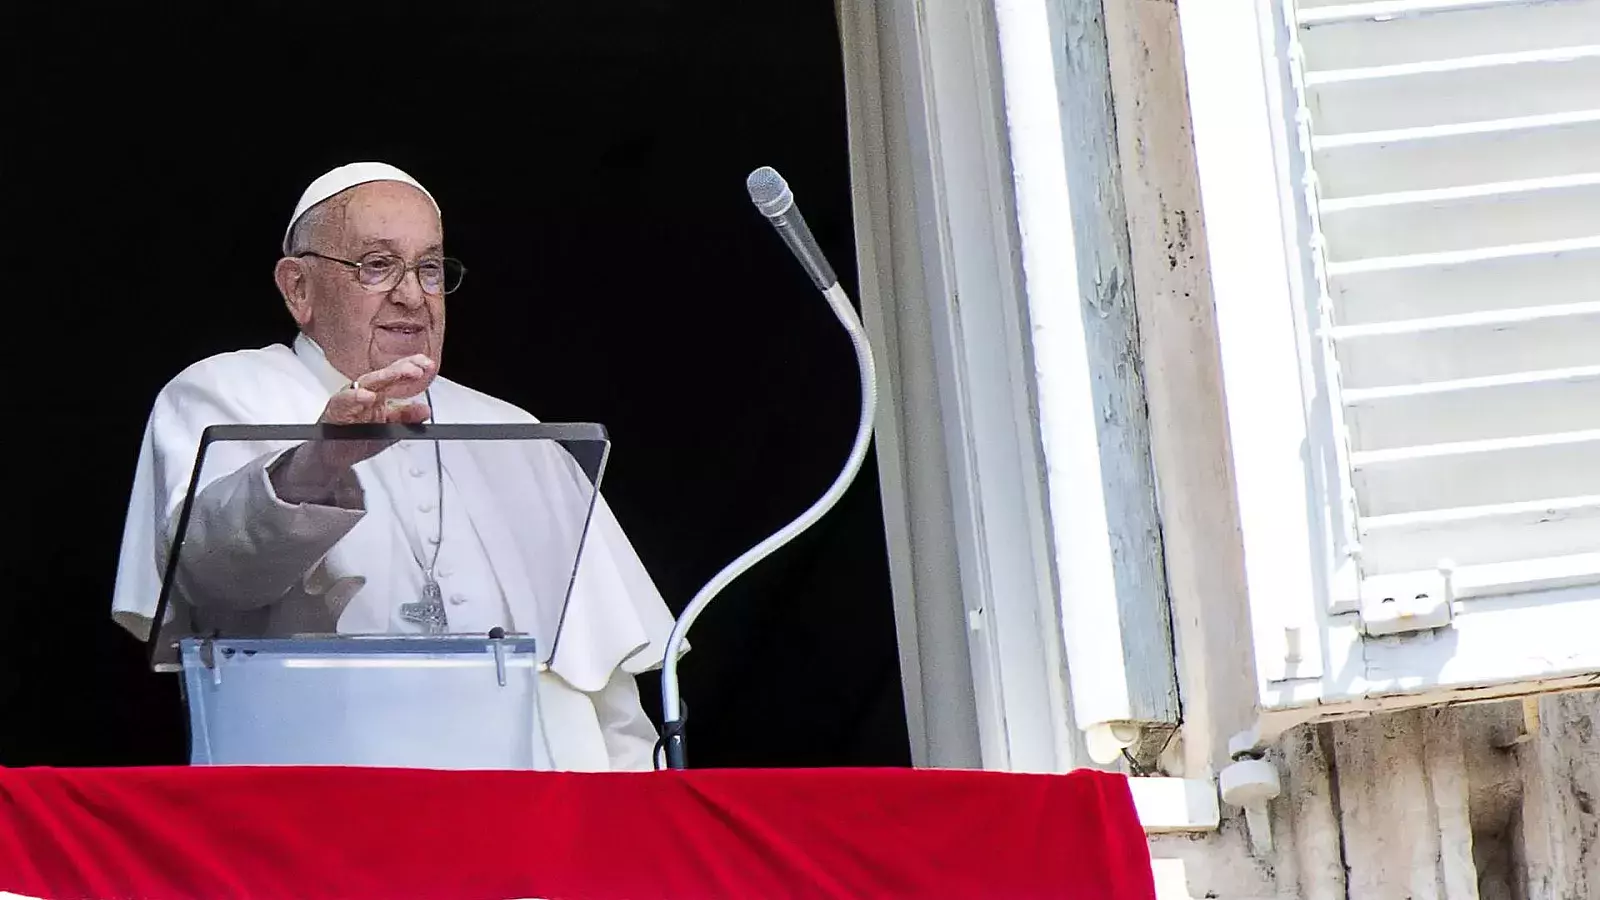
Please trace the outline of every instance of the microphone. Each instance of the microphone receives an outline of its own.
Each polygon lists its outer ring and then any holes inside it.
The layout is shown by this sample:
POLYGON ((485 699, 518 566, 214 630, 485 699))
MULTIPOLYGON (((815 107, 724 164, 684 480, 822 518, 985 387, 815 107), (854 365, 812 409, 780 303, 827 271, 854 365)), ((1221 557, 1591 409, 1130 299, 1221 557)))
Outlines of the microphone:
POLYGON ((860 388, 860 413, 853 446, 839 474, 824 494, 794 520, 727 565, 700 589, 677 619, 664 649, 662 671, 663 727, 654 754, 656 768, 687 769, 685 726, 688 712, 681 696, 677 669, 687 633, 700 614, 727 585, 819 521, 839 501, 862 467, 870 446, 877 408, 877 391, 875 365, 868 338, 848 296, 795 207, 793 195, 783 178, 771 167, 761 167, 747 177, 747 188, 757 209, 768 218, 810 276, 852 342, 857 362, 860 388))
POLYGON ((825 292, 839 282, 796 206, 793 194, 783 177, 773 168, 765 166, 754 170, 747 178, 747 189, 754 205, 771 223, 797 258, 819 290, 825 292))

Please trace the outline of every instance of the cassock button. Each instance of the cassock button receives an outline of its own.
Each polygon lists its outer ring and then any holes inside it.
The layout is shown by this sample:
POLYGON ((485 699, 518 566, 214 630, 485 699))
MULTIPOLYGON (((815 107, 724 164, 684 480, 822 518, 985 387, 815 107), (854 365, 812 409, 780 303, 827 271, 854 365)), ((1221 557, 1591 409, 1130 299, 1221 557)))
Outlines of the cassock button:
POLYGON ((437 576, 441 578, 447 578, 451 576, 453 570, 448 567, 441 567, 437 569, 437 576))
POLYGON ((467 601, 467 597, 465 595, 457 593, 450 596, 449 600, 449 604, 458 606, 463 604, 467 601))
POLYGON ((414 467, 410 470, 410 474, 414 477, 420 478, 426 474, 425 470, 419 467, 414 467))
POLYGON ((418 505, 419 512, 425 513, 429 513, 433 511, 435 505, 431 502, 426 502, 418 505))

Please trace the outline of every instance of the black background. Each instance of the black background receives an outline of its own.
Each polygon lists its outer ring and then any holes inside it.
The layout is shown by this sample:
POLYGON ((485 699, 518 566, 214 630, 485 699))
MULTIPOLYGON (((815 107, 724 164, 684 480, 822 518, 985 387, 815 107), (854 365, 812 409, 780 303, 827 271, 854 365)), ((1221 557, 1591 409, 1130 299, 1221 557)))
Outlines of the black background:
MULTIPOLYGON (((8 4, 3 30, 4 106, 0 175, 5 222, 6 407, 13 427, 5 440, 4 647, 0 651, 0 764, 117 765, 182 762, 188 747, 175 681, 146 672, 139 647, 107 615, 118 542, 141 431, 155 392, 187 364, 213 353, 289 340, 294 332, 270 279, 287 216, 304 185, 335 164, 376 158, 409 170, 441 200, 449 249, 471 272, 451 304, 444 373, 554 421, 601 421, 615 441, 606 495, 675 610, 724 564, 806 507, 830 482, 852 441, 857 387, 848 343, 829 311, 744 194, 743 175, 765 163, 783 171, 846 286, 855 285, 841 66, 832 3, 634 2, 615 4, 527 4, 483 1, 420 6, 220 3, 184 9, 159 5, 8 4)), ((875 469, 871 466, 827 521, 727 591, 698 624, 683 673, 694 765, 907 765, 907 749, 875 469)), ((658 713, 658 680, 641 681, 651 715, 658 713)))

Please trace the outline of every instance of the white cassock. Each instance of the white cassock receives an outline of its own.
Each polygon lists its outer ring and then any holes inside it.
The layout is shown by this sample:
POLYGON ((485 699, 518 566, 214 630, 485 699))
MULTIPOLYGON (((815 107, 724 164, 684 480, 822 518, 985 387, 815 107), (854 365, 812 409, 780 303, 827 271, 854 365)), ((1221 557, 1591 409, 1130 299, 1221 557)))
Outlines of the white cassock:
MULTIPOLYGON (((565 591, 588 503, 588 482, 562 451, 510 442, 415 442, 402 442, 355 467, 359 487, 341 493, 336 505, 288 504, 276 497, 266 472, 289 445, 217 441, 208 450, 203 480, 185 539, 184 567, 194 614, 226 635, 271 637, 310 632, 415 633, 422 627, 401 616, 401 604, 421 598, 429 562, 444 594, 450 632, 484 634, 496 626, 534 636, 546 665, 534 684, 543 760, 552 768, 579 771, 650 770, 657 733, 641 709, 634 675, 659 665, 673 619, 605 500, 596 498, 569 599, 565 591)), ((202 432, 208 425, 312 423, 348 379, 333 369, 315 343, 302 335, 293 344, 222 354, 194 364, 166 385, 157 397, 145 433, 127 516, 113 603, 113 618, 141 639, 148 639, 175 520, 188 489, 202 432)), ((429 387, 436 421, 455 424, 533 423, 535 418, 516 407, 440 377, 429 387)))

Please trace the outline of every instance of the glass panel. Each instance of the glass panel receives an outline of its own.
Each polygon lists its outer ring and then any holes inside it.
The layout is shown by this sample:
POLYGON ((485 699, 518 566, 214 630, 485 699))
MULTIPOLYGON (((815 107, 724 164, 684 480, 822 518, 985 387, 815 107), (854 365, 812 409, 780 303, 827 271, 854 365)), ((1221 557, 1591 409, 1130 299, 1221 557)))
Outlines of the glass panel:
POLYGON ((532 639, 491 640, 449 634, 437 637, 183 640, 185 696, 191 720, 191 763, 215 765, 351 765, 467 769, 552 769, 541 716, 537 650, 532 639))
POLYGON ((168 525, 172 541, 158 562, 165 575, 150 656, 157 669, 176 669, 183 637, 243 639, 321 636, 486 636, 494 629, 532 638, 540 649, 554 647, 609 448, 604 429, 597 425, 512 425, 322 426, 217 426, 205 431, 188 495, 168 525))

